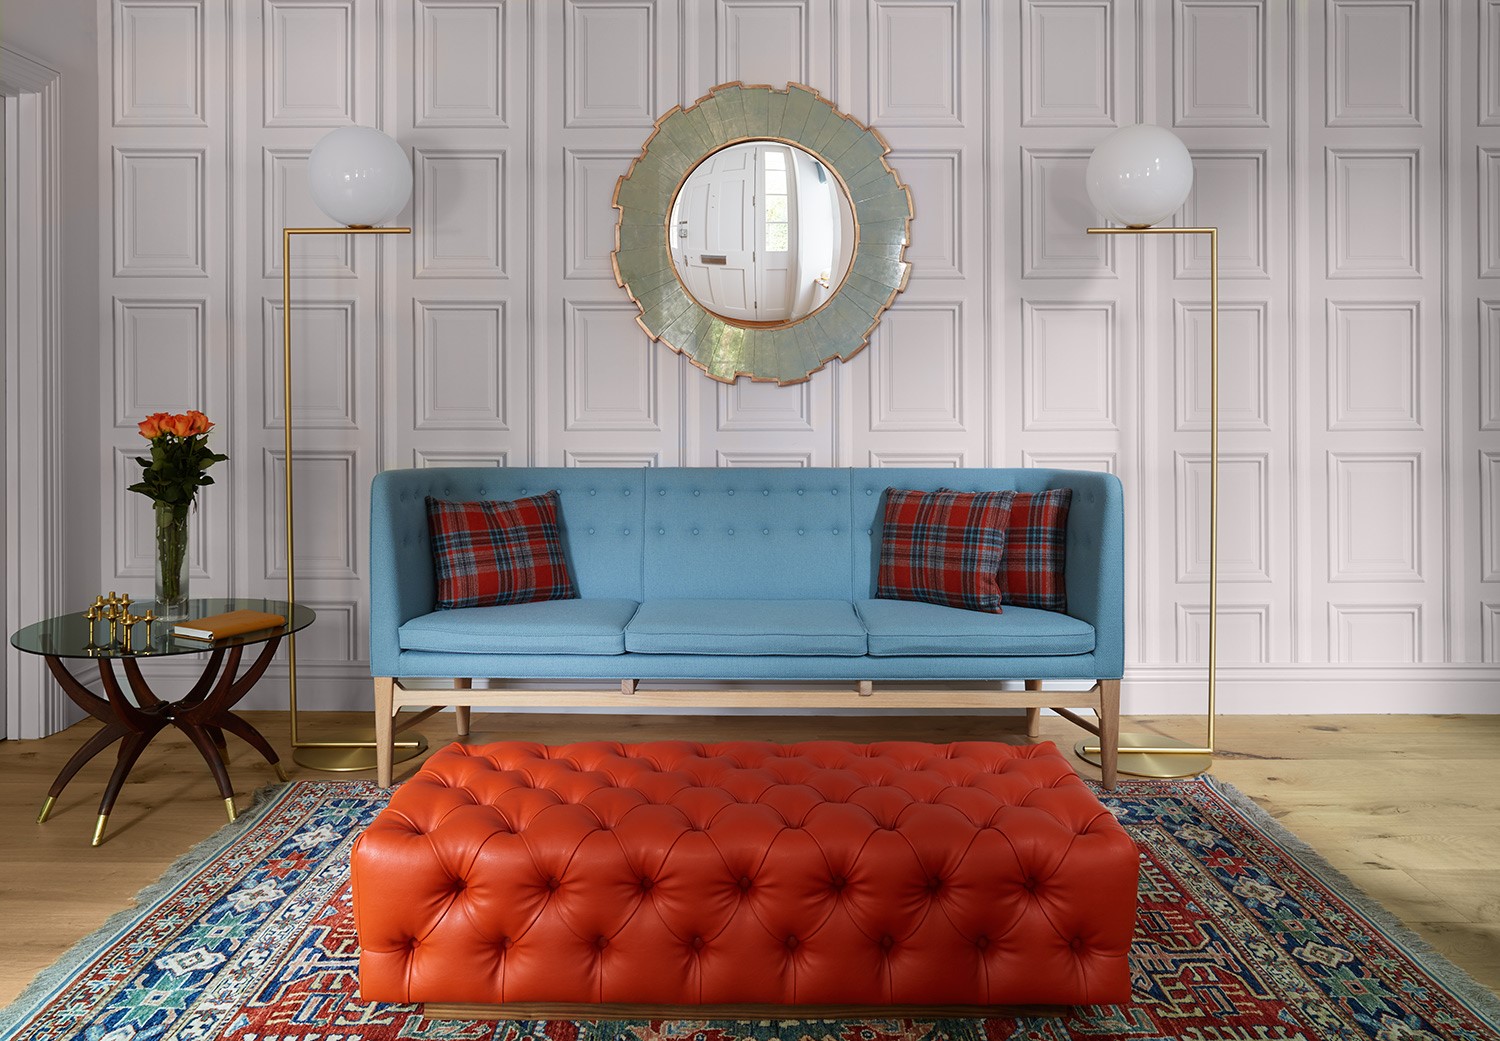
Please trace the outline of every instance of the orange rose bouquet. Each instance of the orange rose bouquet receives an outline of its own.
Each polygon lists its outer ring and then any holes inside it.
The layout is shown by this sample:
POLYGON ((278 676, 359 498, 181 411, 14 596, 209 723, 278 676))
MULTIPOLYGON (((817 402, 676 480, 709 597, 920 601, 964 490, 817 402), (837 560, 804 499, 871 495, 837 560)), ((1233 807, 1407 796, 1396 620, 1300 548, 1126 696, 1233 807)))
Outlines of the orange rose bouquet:
POLYGON ((182 414, 154 413, 138 424, 140 434, 150 442, 150 456, 136 458, 142 469, 142 479, 128 488, 153 500, 156 516, 157 566, 157 597, 161 617, 171 617, 186 606, 187 521, 199 488, 214 483, 207 471, 213 464, 229 458, 224 454, 213 452, 205 443, 214 424, 200 411, 192 410, 182 414))

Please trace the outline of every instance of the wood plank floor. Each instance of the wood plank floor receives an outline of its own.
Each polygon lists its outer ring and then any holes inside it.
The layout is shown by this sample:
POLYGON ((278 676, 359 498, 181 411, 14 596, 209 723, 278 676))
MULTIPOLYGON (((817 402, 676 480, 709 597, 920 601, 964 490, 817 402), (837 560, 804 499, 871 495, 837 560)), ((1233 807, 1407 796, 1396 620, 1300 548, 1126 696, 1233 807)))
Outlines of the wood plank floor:
MULTIPOLYGON (((1500 990, 1500 788, 1495 783, 1500 757, 1500 716, 1375 716, 1275 717, 1222 717, 1214 774, 1245 792, 1438 949, 1492 990, 1500 990)), ((119 797, 104 845, 89 847, 100 792, 114 760, 110 751, 76 776, 45 826, 34 819, 54 775, 97 724, 87 721, 42 742, 0 742, 0 918, 7 924, 6 956, 0 960, 0 1003, 10 1002, 33 976, 159 877, 176 857, 224 823, 222 802, 197 752, 174 730, 148 749, 119 797)), ((558 743, 577 740, 730 739, 802 740, 815 738, 948 740, 981 738, 1020 741, 1019 720, 960 717, 727 717, 487 715, 475 712, 475 741, 519 739, 558 743)), ((231 738, 231 774, 243 809, 252 790, 275 779, 270 769, 244 744, 231 738)), ((1198 740, 1201 721, 1134 719, 1126 727, 1198 740)), ((286 713, 246 713, 280 750, 288 747, 286 713)), ((364 723, 363 717, 306 715, 304 737, 334 734, 328 727, 364 723)), ((1044 717, 1043 736, 1069 748, 1081 733, 1058 718, 1044 717)), ((437 748, 452 738, 452 715, 443 713, 421 727, 437 748)), ((287 759, 293 777, 368 776, 319 774, 299 769, 287 759)))

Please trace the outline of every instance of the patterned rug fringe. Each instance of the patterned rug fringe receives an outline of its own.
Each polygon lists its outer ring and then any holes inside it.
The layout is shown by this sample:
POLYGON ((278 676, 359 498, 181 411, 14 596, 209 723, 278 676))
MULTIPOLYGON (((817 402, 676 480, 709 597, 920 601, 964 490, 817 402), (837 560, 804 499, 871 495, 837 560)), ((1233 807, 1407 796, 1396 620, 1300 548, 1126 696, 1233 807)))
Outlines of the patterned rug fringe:
POLYGON ((275 797, 290 787, 291 782, 274 782, 254 790, 250 808, 181 855, 159 879, 139 890, 129 907, 115 913, 100 927, 80 940, 54 963, 39 973, 14 1001, 0 1010, 0 1038, 6 1037, 48 999, 60 984, 73 977, 100 948, 137 922, 147 908, 170 895, 178 884, 244 834, 274 806, 275 797))
POLYGON ((1206 782, 1229 803, 1259 825, 1266 835, 1407 953, 1422 964, 1439 982, 1462 1000, 1478 1015, 1500 1030, 1500 997, 1479 983, 1418 935, 1395 915, 1374 900, 1345 875, 1285 827, 1254 800, 1228 783, 1204 774, 1200 779, 1206 782))

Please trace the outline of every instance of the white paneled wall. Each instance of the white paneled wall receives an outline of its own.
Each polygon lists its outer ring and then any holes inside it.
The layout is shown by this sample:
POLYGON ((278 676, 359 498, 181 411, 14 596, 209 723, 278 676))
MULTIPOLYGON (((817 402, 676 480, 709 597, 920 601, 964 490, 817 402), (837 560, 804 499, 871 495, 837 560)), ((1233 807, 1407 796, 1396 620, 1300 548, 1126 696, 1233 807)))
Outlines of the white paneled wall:
POLYGON ((1129 712, 1200 707, 1208 627, 1208 258, 1202 240, 1092 237, 1083 173, 1091 148, 1115 127, 1139 121, 1173 126, 1194 152, 1198 181, 1180 221, 1221 228, 1223 480, 1220 554, 1225 710, 1500 710, 1500 0, 490 0, 99 0, 112 68, 101 79, 101 242, 103 413, 111 418, 99 476, 120 523, 106 526, 102 554, 118 586, 146 591, 151 552, 146 502, 125 492, 143 412, 199 406, 220 422, 220 444, 233 455, 197 520, 194 590, 279 595, 287 566, 282 516, 280 227, 325 224, 307 195, 305 157, 322 133, 350 122, 383 127, 410 151, 415 177, 410 237, 302 238, 293 256, 299 591, 321 614, 298 648, 307 704, 356 707, 366 704, 367 484, 381 467, 476 465, 1044 465, 1113 470, 1128 489, 1129 712), (862 354, 797 386, 719 385, 641 333, 611 271, 614 185, 662 112, 732 80, 808 83, 884 134, 915 202, 911 282, 862 354))

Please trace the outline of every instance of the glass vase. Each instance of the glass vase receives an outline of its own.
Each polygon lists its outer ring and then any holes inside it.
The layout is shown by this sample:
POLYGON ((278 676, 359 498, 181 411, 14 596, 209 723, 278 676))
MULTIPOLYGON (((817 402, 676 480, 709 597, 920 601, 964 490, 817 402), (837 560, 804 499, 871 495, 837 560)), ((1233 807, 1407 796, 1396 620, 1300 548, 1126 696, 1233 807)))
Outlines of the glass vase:
POLYGON ((156 567, 155 582, 156 616, 163 619, 181 619, 186 617, 189 586, 188 565, 189 505, 157 502, 155 506, 156 522, 156 567))

